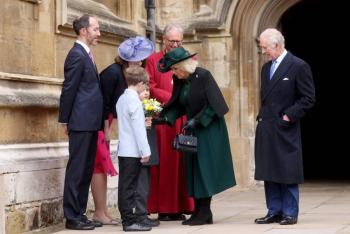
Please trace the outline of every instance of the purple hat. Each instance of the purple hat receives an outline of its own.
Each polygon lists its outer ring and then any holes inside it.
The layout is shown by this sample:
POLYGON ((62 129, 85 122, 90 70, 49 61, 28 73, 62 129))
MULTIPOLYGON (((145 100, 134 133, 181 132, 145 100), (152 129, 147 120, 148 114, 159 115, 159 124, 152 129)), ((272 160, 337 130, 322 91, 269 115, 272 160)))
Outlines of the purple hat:
POLYGON ((146 38, 139 36, 135 36, 137 37, 132 37, 122 42, 118 48, 119 57, 126 61, 131 62, 141 61, 145 59, 154 51, 154 47, 153 42, 146 38))

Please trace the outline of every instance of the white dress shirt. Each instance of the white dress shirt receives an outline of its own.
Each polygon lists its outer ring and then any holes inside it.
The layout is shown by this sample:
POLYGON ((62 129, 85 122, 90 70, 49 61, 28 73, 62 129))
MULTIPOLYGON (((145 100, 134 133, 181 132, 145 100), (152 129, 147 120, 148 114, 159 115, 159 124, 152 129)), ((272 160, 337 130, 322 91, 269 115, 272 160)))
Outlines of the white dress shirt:
POLYGON ((85 49, 88 54, 90 53, 90 48, 83 42, 79 40, 74 41, 79 44, 85 49))
POLYGON ((275 72, 280 64, 284 58, 286 56, 287 52, 285 49, 280 56, 275 60, 276 64, 275 63, 274 72, 275 72))
POLYGON ((119 139, 117 155, 120 157, 147 157, 151 155, 150 147, 148 143, 146 130, 145 123, 145 118, 143 108, 138 93, 134 90, 130 89, 126 89, 119 99, 116 105, 118 120, 119 139))

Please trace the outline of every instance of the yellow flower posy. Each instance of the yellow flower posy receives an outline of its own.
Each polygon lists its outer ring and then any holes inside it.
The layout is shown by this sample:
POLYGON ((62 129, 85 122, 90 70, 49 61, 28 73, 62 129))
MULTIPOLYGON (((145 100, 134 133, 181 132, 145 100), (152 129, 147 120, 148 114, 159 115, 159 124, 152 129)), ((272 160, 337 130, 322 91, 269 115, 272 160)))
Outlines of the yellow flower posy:
POLYGON ((160 103, 155 99, 146 99, 142 102, 146 118, 147 117, 152 117, 158 114, 162 111, 162 107, 160 103))

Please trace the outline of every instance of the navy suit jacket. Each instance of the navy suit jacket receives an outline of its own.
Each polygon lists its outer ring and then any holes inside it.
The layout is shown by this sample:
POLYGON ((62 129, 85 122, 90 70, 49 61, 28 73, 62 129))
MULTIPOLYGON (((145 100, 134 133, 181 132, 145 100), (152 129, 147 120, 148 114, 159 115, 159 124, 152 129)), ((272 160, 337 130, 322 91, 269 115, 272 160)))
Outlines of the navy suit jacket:
POLYGON ((76 42, 73 47, 69 52, 65 61, 64 68, 64 81, 62 87, 62 91, 60 99, 59 114, 59 123, 68 123, 68 130, 73 131, 96 131, 100 129, 102 125, 103 100, 98 73, 95 64, 93 63, 85 49, 76 42))

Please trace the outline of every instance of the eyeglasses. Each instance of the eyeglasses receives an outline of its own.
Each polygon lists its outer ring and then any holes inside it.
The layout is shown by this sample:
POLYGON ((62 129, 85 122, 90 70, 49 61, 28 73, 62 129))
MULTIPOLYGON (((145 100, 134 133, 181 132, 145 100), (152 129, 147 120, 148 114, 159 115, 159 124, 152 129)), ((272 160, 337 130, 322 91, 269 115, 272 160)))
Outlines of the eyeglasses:
POLYGON ((172 45, 174 45, 176 42, 177 45, 181 45, 182 44, 182 40, 168 40, 167 38, 167 42, 172 45))

